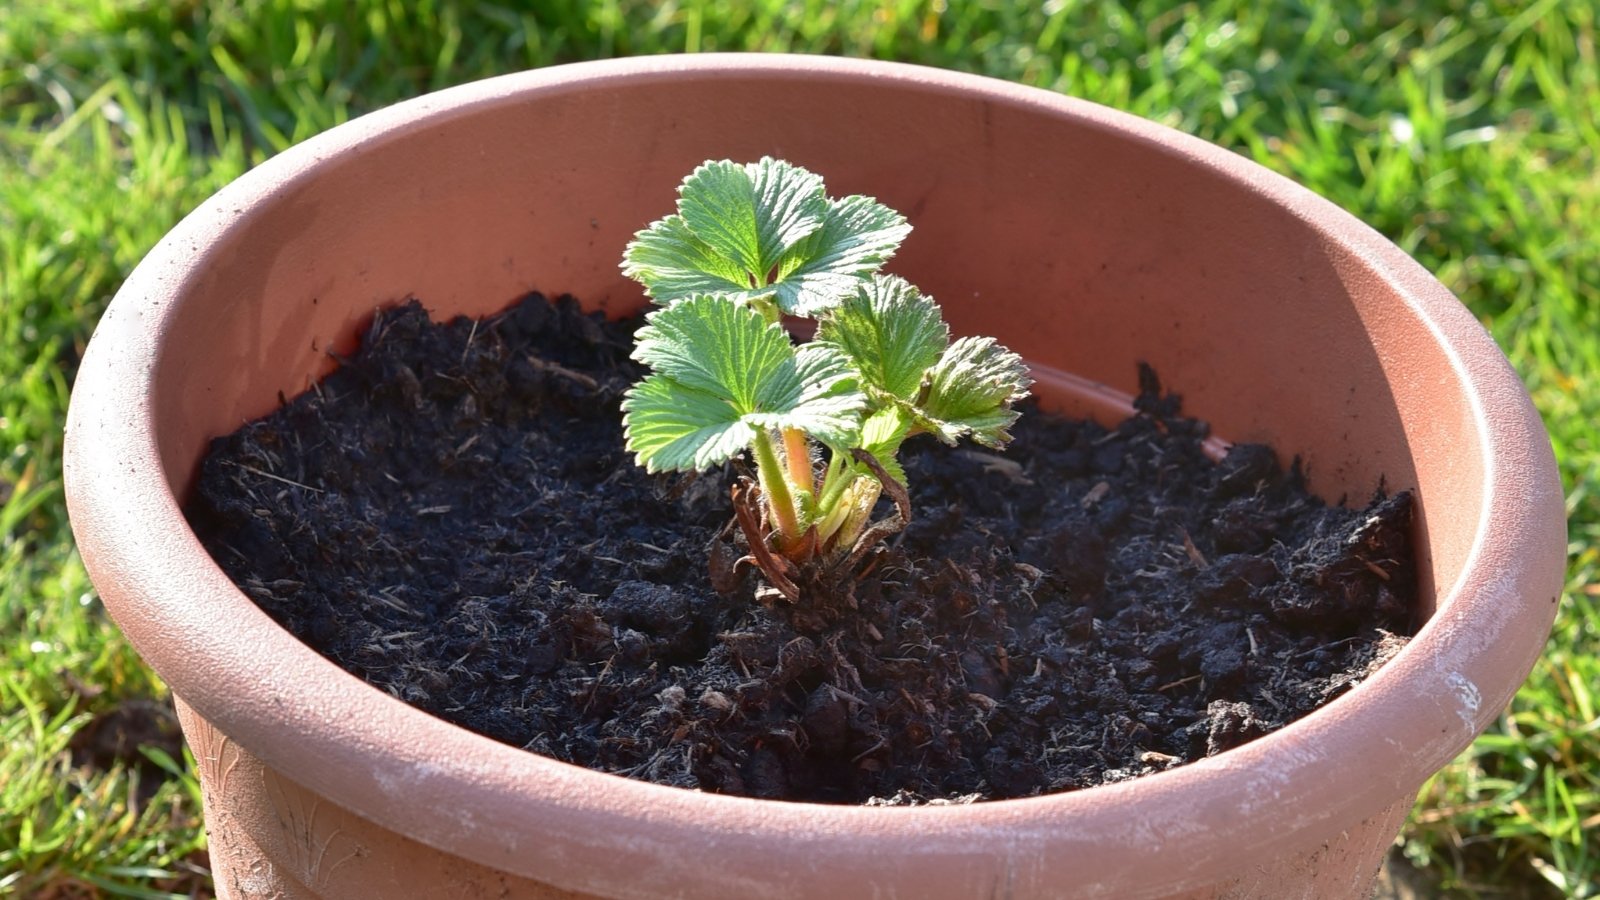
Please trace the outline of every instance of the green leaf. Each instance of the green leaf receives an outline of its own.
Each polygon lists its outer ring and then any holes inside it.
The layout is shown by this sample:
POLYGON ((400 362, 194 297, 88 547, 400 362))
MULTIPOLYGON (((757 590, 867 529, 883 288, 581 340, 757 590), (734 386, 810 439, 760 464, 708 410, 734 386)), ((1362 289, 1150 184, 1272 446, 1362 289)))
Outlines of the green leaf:
POLYGON ((630 388, 622 404, 626 446, 651 473, 667 470, 698 471, 720 464, 748 447, 757 432, 725 399, 707 393, 693 390, 660 375, 650 375, 630 388))
POLYGON ((627 447, 649 471, 699 469, 722 462, 748 446, 759 429, 798 428, 817 439, 835 446, 848 446, 856 439, 867 401, 850 362, 833 348, 808 346, 797 351, 780 325, 766 323, 759 312, 714 295, 700 295, 654 311, 637 334, 634 358, 652 367, 652 374, 629 390, 622 403, 627 447))
POLYGON ((858 195, 830 202, 819 176, 786 162, 763 157, 759 162, 742 165, 728 161, 706 162, 687 177, 679 189, 678 214, 661 219, 635 235, 624 252, 622 271, 640 283, 657 303, 666 304, 700 293, 719 293, 739 302, 770 295, 782 312, 811 317, 843 300, 892 255, 911 228, 902 216, 868 197, 858 195))
POLYGON ((1032 383, 1021 357, 987 337, 964 337, 950 345, 930 372, 927 396, 918 413, 928 421, 918 422, 950 445, 968 434, 978 443, 995 448, 1003 447, 1011 438, 1007 430, 1019 414, 1009 406, 1025 397, 1032 383))
POLYGON ((872 275, 892 256, 912 228, 902 215, 867 196, 854 195, 828 204, 821 227, 789 251, 779 267, 774 289, 780 309, 790 314, 812 318, 850 296, 862 280, 872 275))
POLYGON ((868 388, 906 402, 914 402, 922 384, 924 373, 937 362, 949 343, 949 332, 934 301, 900 277, 879 275, 826 315, 819 324, 817 342, 838 348, 856 366, 868 388))
POLYGON ((837 450, 854 445, 859 438, 861 418, 867 407, 867 397, 861 390, 858 374, 847 358, 833 348, 808 343, 796 351, 796 367, 802 386, 799 398, 781 423, 775 423, 770 427, 799 428, 815 439, 837 450))
POLYGON ((700 293, 727 293, 741 299, 758 293, 751 289, 750 276, 739 264, 720 255, 710 246, 696 237, 681 216, 674 215, 661 219, 638 233, 626 249, 621 267, 624 275, 643 284, 649 296, 663 304, 700 293))
POLYGON ((764 157, 759 162, 741 165, 726 160, 701 164, 680 186, 679 212, 695 236, 725 257, 743 267, 760 287, 790 249, 822 225, 827 202, 821 177, 786 162, 764 157))
POLYGON ((873 456, 893 478, 902 484, 906 484, 906 477, 897 455, 913 424, 911 416, 898 406, 890 406, 876 411, 867 417, 861 427, 861 447, 873 456))
POLYGON ((724 397, 742 413, 751 413, 775 402, 771 397, 757 398, 761 390, 778 397, 798 397, 801 387, 794 361, 794 349, 786 332, 776 323, 769 324, 755 310, 729 303, 715 295, 699 295, 651 313, 636 335, 633 357, 655 371, 689 388, 724 397))

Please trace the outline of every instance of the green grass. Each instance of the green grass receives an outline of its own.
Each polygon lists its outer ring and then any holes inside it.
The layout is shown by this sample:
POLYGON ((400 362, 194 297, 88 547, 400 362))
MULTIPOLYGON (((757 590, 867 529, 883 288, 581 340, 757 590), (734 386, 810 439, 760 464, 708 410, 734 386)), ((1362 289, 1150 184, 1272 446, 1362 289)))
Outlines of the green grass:
POLYGON ((439 87, 502 72, 581 58, 690 50, 790 51, 885 57, 978 72, 1097 100, 1214 140, 1292 177, 1372 223, 1438 274, 1487 324, 1522 374, 1551 429, 1572 510, 1570 585, 1548 653, 1502 722, 1427 787, 1404 837, 1404 851, 1451 892, 1594 897, 1600 876, 1600 719, 1596 715, 1600 641, 1600 459, 1593 422, 1600 421, 1600 88, 1594 0, 1269 3, 1228 0, 1182 4, 814 0, 731 3, 561 0, 543 3, 274 0, 55 0, 7 4, 0 22, 0 894, 43 897, 188 895, 199 862, 198 789, 186 775, 141 792, 135 766, 74 767, 71 738, 120 703, 162 691, 107 621, 74 553, 61 501, 60 428, 75 362, 104 304, 136 261, 184 212, 253 163, 356 114, 439 87))

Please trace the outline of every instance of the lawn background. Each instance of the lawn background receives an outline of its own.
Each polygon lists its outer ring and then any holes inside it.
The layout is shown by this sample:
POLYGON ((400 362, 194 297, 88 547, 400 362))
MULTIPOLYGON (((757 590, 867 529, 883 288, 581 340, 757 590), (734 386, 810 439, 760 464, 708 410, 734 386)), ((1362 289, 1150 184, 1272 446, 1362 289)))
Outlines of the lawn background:
POLYGON ((662 52, 748 50, 873 56, 976 72, 1085 97, 1221 143, 1331 198, 1411 252, 1465 301, 1506 349, 1550 426, 1568 497, 1571 530, 1569 584, 1549 650, 1500 724, 1425 789, 1403 837, 1403 852, 1444 890, 1459 896, 1600 896, 1600 723, 1592 690, 1600 681, 1600 588, 1591 582, 1600 558, 1600 460, 1595 441, 1600 399, 1600 89, 1594 0, 1341 2, 1047 3, 826 0, 505 3, 390 0, 0 0, 0 895, 41 898, 186 896, 207 890, 197 786, 161 739, 109 766, 85 763, 101 722, 164 691, 108 622, 74 552, 61 500, 60 432, 75 364, 102 309, 135 263, 186 211, 250 166, 300 140, 376 107, 478 77, 579 59, 662 52))

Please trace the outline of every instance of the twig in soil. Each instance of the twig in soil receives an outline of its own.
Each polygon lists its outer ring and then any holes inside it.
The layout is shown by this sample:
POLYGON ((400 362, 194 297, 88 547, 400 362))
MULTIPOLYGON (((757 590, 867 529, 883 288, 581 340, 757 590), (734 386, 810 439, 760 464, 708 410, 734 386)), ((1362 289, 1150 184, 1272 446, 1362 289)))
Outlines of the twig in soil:
POLYGON ((1100 481, 1093 486, 1084 496, 1080 502, 1081 508, 1087 509, 1099 503, 1110 491, 1110 484, 1105 481, 1100 481))
POLYGON ((1200 568, 1207 568, 1210 564, 1196 546, 1186 528, 1179 528, 1182 539, 1183 548, 1188 558, 1200 568))
POLYGON ((419 616, 418 612, 407 605, 402 601, 388 593, 388 587, 368 594, 369 598, 396 611, 414 618, 419 616))
POLYGON ((863 759, 880 750, 887 749, 889 746, 886 740, 880 738, 875 744, 860 753, 851 759, 852 764, 861 762, 863 759))
POLYGON ((835 685, 827 682, 826 686, 832 695, 839 699, 852 703, 859 707, 865 707, 869 705, 866 702, 852 693, 841 689, 835 685))
POLYGON ((998 473, 1013 483, 1022 486, 1030 486, 1035 483, 1026 476, 1022 465, 1014 460, 1003 458, 990 453, 971 449, 956 450, 956 455, 977 463, 983 467, 985 471, 998 473))
POLYGON ((848 681, 858 692, 867 693, 858 669, 850 662, 839 649, 837 645, 842 635, 836 633, 826 644, 833 659, 835 679, 840 674, 847 676, 848 681))
POLYGON ((257 468, 246 464, 232 461, 226 461, 227 464, 263 477, 318 494, 325 493, 325 490, 307 485, 257 468))
POLYGON ((591 686, 584 704, 580 712, 580 716, 586 715, 593 703, 601 684, 612 669, 615 656, 607 660, 591 686))
POLYGON ((406 642, 411 638, 417 636, 418 632, 414 631, 399 631, 391 633, 379 635, 374 644, 388 650, 398 649, 402 646, 402 642, 406 642))
POLYGON ((1296 659, 1311 655, 1320 651, 1331 651, 1332 649, 1360 641, 1364 639, 1362 636, 1359 635, 1314 647, 1296 654, 1292 657, 1296 659))
POLYGON ((599 390, 599 383, 593 378, 583 373, 565 367, 557 363, 542 359, 536 356, 530 355, 526 359, 535 370, 544 373, 553 374, 571 381, 591 391, 599 390))
MULTIPOLYGON (((874 557, 866 566, 856 573, 853 580, 857 585, 870 576, 872 572, 876 569, 880 561, 881 557, 874 557)), ((854 608, 854 603, 852 602, 852 608, 854 608)))
POLYGON ((1032 583, 1029 587, 1037 587, 1038 583, 1044 578, 1046 573, 1040 569, 1032 565, 1021 562, 1013 562, 1012 567, 1018 573, 1028 578, 1032 583))
POLYGON ((1197 674, 1159 686, 1156 691, 1164 691, 1191 683, 1201 679, 1203 675, 1197 674))

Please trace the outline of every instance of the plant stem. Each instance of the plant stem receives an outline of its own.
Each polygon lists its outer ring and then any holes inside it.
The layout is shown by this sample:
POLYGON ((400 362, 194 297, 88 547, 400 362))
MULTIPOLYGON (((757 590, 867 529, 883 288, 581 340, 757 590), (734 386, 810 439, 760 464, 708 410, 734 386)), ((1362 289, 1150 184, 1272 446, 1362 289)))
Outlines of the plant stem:
POLYGON ((769 509, 785 546, 792 546, 800 540, 800 530, 794 500, 769 434, 765 429, 757 432, 753 447, 759 476, 769 509))
POLYGON ((835 454, 830 461, 824 480, 818 495, 816 504, 819 516, 826 516, 837 502, 842 493, 859 474, 851 464, 844 460, 843 454, 835 454))
POLYGON ((785 458, 789 478, 796 490, 808 494, 814 494, 814 484, 810 449, 806 435, 801 429, 787 428, 783 430, 785 458))
POLYGON ((764 319, 769 325, 780 322, 782 318, 781 310, 775 301, 769 295, 756 298, 750 302, 752 307, 762 314, 764 319))
POLYGON ((864 476, 854 481, 853 485, 856 489, 850 491, 841 499, 849 502, 840 504, 845 508, 845 513, 840 519, 835 530, 834 547, 847 550, 852 548, 864 530, 873 508, 881 494, 882 487, 877 479, 864 476))

